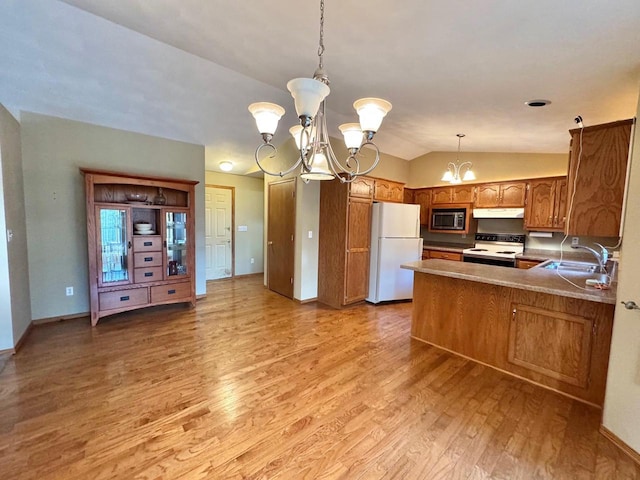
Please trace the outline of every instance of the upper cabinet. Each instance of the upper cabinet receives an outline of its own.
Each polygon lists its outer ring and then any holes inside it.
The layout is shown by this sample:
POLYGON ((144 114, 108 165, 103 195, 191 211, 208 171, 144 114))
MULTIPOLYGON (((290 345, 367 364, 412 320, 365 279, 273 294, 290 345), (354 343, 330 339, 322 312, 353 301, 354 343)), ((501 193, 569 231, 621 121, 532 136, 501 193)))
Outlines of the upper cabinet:
POLYGON ((571 147, 568 184, 568 198, 573 198, 571 210, 568 214, 566 233, 570 235, 617 237, 619 233, 630 143, 633 120, 626 120, 611 123, 571 130, 571 147))
POLYGON ((475 200, 475 207, 480 208, 509 207, 524 207, 525 203, 526 186, 526 182, 503 182, 501 183, 491 183, 478 185, 477 190, 477 196, 475 200))
POLYGON ((374 188, 374 200, 378 201, 403 203, 404 199, 404 184, 402 183, 376 178, 374 188))
POLYGON ((414 203, 420 205, 420 225, 427 225, 429 222, 429 209, 431 202, 431 189, 425 188, 415 190, 414 195, 414 203))
POLYGON ((369 199, 373 199, 374 191, 375 180, 371 178, 363 177, 358 177, 349 183, 349 196, 369 199))
POLYGON ((566 217, 567 181, 567 177, 557 177, 553 178, 547 178, 530 180, 527 195, 524 222, 524 226, 526 230, 556 231, 563 231, 566 217))
POLYGON ((458 186, 436 187, 431 189, 431 204, 433 205, 455 203, 474 203, 475 185, 456 185, 458 186))

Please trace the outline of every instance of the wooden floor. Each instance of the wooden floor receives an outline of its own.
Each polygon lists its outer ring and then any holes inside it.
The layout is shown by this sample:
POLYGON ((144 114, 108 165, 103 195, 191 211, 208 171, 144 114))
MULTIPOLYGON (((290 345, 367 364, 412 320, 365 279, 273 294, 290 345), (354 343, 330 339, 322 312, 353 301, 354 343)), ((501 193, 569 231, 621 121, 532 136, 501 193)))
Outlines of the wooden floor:
POLYGON ((640 479, 640 470, 598 433, 600 411, 410 339, 411 303, 377 306, 363 305, 339 312, 316 304, 299 305, 264 289, 261 276, 209 283, 208 297, 191 310, 181 306, 161 307, 105 319, 94 329, 86 318, 35 327, 20 351, 6 363, 0 374, 0 479, 233 479, 336 479, 589 478, 640 479))

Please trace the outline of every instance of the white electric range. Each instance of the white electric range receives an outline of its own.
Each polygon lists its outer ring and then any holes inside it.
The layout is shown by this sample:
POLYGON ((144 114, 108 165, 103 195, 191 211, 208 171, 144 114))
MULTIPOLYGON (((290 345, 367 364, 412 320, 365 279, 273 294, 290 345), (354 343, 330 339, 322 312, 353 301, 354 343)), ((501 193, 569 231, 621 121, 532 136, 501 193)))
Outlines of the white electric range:
POLYGON ((524 249, 526 236, 517 234, 475 233, 475 247, 463 250, 463 261, 468 262, 511 267, 516 267, 516 255, 523 253, 524 249))

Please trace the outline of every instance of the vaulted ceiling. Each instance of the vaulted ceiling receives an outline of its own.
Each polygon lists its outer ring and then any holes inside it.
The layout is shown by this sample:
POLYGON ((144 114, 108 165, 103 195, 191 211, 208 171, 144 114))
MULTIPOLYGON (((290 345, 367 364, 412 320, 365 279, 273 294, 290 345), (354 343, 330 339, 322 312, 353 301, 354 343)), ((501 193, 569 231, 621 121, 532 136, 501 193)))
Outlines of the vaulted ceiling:
MULTIPOLYGON (((363 96, 379 96, 394 103, 376 139, 382 151, 409 160, 431 151, 456 150, 456 133, 465 133, 464 151, 535 152, 557 153, 568 151, 568 129, 574 127, 574 116, 581 115, 586 126, 631 117, 636 112, 640 75, 640 2, 636 0, 489 0, 472 2, 461 0, 422 0, 386 1, 326 0, 325 37, 325 67, 331 79, 328 120, 334 136, 340 123, 357 120, 351 103, 363 96), (523 102, 539 98, 553 102, 545 108, 530 108, 523 102)), ((253 151, 261 140, 246 106, 256 100, 280 103, 288 111, 277 132, 276 143, 286 140, 287 129, 298 120, 285 84, 291 78, 312 75, 317 65, 317 47, 319 28, 319 0, 238 1, 210 0, 3 0, 0 4, 0 101, 13 111, 25 110, 204 145, 210 149, 208 169, 217 170, 219 161, 231 160, 240 174, 253 167, 253 151)))

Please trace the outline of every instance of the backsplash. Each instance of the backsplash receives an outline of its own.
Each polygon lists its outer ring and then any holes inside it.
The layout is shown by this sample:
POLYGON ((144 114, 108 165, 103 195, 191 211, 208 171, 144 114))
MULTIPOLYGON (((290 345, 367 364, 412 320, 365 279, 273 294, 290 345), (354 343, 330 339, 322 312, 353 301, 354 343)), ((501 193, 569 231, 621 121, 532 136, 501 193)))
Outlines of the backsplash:
MULTIPOLYGON (((551 237, 534 237, 523 230, 523 219, 478 219, 478 233, 502 233, 527 234, 526 243, 526 248, 530 249, 553 250, 560 250, 561 243, 564 237, 564 233, 556 232, 552 233, 551 237)), ((441 242, 465 245, 469 245, 474 243, 474 234, 469 234, 465 236, 458 234, 430 233, 424 225, 421 229, 421 234, 425 243, 434 242, 441 242)), ((614 248, 618 242, 618 238, 602 237, 580 237, 580 245, 592 246, 595 243, 599 243, 607 247, 611 250, 616 250, 619 248, 614 248)), ((564 242, 564 251, 571 251, 571 236, 564 242)))

